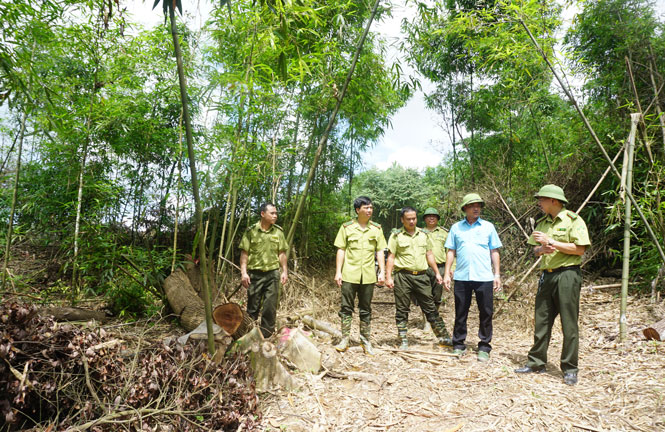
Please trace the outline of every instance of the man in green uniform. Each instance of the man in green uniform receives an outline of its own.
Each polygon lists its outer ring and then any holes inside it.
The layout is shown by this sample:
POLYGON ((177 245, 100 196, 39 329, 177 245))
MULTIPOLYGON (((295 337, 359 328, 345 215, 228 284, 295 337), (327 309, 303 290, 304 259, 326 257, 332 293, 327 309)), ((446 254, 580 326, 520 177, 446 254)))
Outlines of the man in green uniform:
POLYGON ((590 243, 586 224, 577 214, 564 208, 567 203, 563 190, 555 185, 544 185, 535 196, 538 200, 539 207, 546 215, 538 221, 536 229, 528 240, 529 244, 534 246, 534 255, 543 257, 540 266, 543 271, 540 280, 535 302, 535 319, 534 344, 529 352, 526 365, 515 370, 516 373, 536 373, 544 371, 547 360, 547 353, 553 324, 556 316, 560 315, 561 324, 564 337, 560 365, 566 385, 577 384, 579 340, 578 318, 579 314, 579 302, 582 279, 580 267, 585 249, 590 243))
POLYGON ((388 243, 389 254, 386 266, 386 286, 394 290, 396 309, 396 323, 399 337, 401 341, 400 349, 408 349, 407 326, 411 294, 415 297, 421 309, 437 338, 439 346, 452 345, 451 340, 432 298, 432 291, 426 271, 429 265, 435 275, 435 279, 440 285, 443 281, 434 258, 432 241, 427 233, 416 227, 417 213, 413 207, 404 207, 400 214, 403 228, 397 232, 392 234, 388 243))
MULTIPOLYGON (((448 231, 442 227, 438 225, 440 218, 438 211, 435 208, 431 207, 425 210, 423 217, 425 224, 424 230, 431 238, 433 247, 432 251, 440 274, 443 276, 444 274, 446 258, 446 250, 444 245, 448 236, 448 231)), ((434 271, 429 267, 427 271, 432 289, 432 294, 435 307, 438 311, 442 302, 443 290, 443 285, 437 282, 434 271)))
POLYGON ((345 223, 340 227, 334 243, 337 248, 335 282, 341 289, 341 306, 339 314, 341 321, 342 339, 335 347, 340 353, 348 350, 352 316, 357 295, 360 323, 360 340, 365 353, 369 355, 374 355, 370 340, 371 326, 371 303, 377 276, 375 269, 375 254, 379 267, 378 282, 383 283, 385 279, 384 264, 384 251, 386 244, 381 225, 370 220, 373 213, 373 207, 371 199, 365 196, 360 196, 354 202, 354 208, 357 215, 356 219, 345 223))
POLYGON ((276 311, 279 297, 279 284, 286 284, 288 277, 288 272, 286 252, 288 247, 281 227, 275 224, 278 216, 275 205, 271 203, 265 203, 260 206, 259 212, 261 219, 245 231, 239 246, 241 253, 240 257, 241 283, 248 290, 247 311, 252 319, 257 320, 261 315, 261 330, 264 337, 269 337, 275 330, 276 311), (279 270, 281 266, 281 278, 279 270))

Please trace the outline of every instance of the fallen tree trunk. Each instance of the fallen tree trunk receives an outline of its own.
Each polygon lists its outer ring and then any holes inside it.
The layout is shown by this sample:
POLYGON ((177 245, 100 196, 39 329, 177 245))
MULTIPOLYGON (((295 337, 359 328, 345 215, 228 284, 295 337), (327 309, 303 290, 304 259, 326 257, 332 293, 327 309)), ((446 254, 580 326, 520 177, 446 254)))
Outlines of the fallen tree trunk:
MULTIPOLYGON (((341 339, 342 335, 340 330, 335 329, 331 324, 324 321, 319 320, 315 319, 309 315, 305 315, 301 317, 302 322, 307 326, 312 329, 322 331, 329 334, 337 339, 341 339)), ((352 344, 359 344, 359 340, 353 337, 349 339, 352 344)))
MULTIPOLYGON (((181 269, 177 269, 164 280, 164 293, 172 309, 179 319, 184 329, 189 332, 197 328, 205 319, 205 312, 204 303, 193 286, 190 276, 200 274, 192 271, 186 272, 181 269)), ((226 303, 224 297, 218 297, 217 305, 221 308, 219 314, 222 318, 222 324, 216 323, 221 327, 235 340, 247 333, 253 326, 253 321, 241 307, 234 303, 226 303), (223 306, 218 304, 224 302, 223 306)), ((200 283, 198 278, 194 283, 200 283)))
POLYGON ((654 324, 650 327, 643 329, 643 333, 647 340, 652 340, 663 341, 665 336, 665 319, 663 319, 658 322, 654 324))
POLYGON ((43 309, 43 312, 49 315, 52 315, 56 321, 86 321, 95 320, 103 323, 109 321, 109 318, 104 311, 99 311, 70 307, 52 307, 43 309))
POLYGON ((200 323, 205 320, 205 314, 203 301, 198 294, 193 288, 187 274, 180 269, 178 269, 167 277, 164 283, 164 292, 169 303, 174 312, 178 317, 184 329, 189 332, 197 328, 200 323))

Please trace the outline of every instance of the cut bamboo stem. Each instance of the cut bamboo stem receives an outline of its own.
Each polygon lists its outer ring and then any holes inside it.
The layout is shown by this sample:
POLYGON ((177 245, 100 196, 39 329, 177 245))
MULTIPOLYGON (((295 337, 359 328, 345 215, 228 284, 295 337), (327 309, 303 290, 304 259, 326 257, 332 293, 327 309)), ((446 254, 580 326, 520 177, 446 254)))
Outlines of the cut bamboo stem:
MULTIPOLYGON (((624 227, 623 262, 622 275, 621 298, 619 326, 620 324, 619 342, 622 343, 626 340, 627 326, 626 312, 627 308, 628 283, 630 268, 630 246, 631 224, 631 202, 625 202, 624 227)), ((627 162, 626 166, 625 191, 628 195, 632 190, 632 178, 633 162, 636 132, 638 124, 642 116, 641 113, 631 113, 631 126, 625 158, 627 162)))

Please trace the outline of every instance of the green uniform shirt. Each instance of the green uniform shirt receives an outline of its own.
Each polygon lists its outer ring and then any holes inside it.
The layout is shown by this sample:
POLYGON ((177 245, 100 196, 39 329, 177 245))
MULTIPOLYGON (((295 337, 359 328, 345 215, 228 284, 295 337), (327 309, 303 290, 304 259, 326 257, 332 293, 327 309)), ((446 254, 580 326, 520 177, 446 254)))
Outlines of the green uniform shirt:
POLYGON ((395 271, 403 270, 416 271, 424 271, 429 267, 426 257, 426 252, 433 249, 432 241, 429 235, 419 228, 416 229, 413 235, 409 235, 403 228, 397 232, 392 234, 389 240, 388 245, 389 251, 395 255, 394 265, 395 271))
MULTIPOLYGON (((559 213, 553 220, 549 214, 543 217, 537 222, 536 230, 545 233, 554 240, 566 243, 574 243, 575 245, 586 246, 590 245, 590 241, 586 224, 577 214, 564 208, 559 213)), ((551 254, 542 255, 540 268, 544 270, 575 265, 580 265, 582 261, 582 257, 578 255, 570 255, 557 251, 551 254)), ((528 241, 528 244, 536 246, 540 244, 531 236, 528 241)))
POLYGON ((439 264, 445 263, 446 259, 446 254, 447 252, 444 245, 448 236, 448 231, 442 227, 438 226, 433 229, 430 232, 427 228, 423 228, 423 231, 427 233, 430 237, 432 241, 432 249, 436 263, 439 264))
POLYGON ((375 269, 375 252, 382 250, 386 248, 386 244, 381 225, 372 221, 368 222, 365 228, 360 227, 356 219, 342 224, 334 242, 334 246, 345 251, 344 262, 342 268, 342 280, 351 283, 358 283, 369 284, 376 283, 377 279, 375 269))
POLYGON ((259 221, 246 230, 238 247, 248 253, 248 269, 252 270, 267 271, 279 268, 279 253, 286 251, 288 247, 281 227, 274 224, 266 231, 262 229, 259 221))

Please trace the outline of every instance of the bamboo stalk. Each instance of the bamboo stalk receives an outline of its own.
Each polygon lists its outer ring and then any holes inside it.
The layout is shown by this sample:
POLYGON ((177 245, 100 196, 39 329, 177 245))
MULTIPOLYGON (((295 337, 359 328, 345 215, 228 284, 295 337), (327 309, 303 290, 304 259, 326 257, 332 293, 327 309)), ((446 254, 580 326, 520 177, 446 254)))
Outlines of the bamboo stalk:
MULTIPOLYGON (((203 230, 202 210, 199 193, 199 187, 197 175, 195 154, 194 154, 192 130, 188 105, 187 84, 185 75, 181 49, 179 43, 177 29, 175 19, 175 6, 173 3, 169 9, 169 13, 171 32, 173 41, 176 60, 183 116, 185 127, 188 155, 190 164, 191 178, 193 192, 195 204, 195 216, 197 223, 198 232, 202 234, 203 230)), ((212 303, 207 270, 208 266, 204 241, 199 241, 198 245, 199 249, 199 257, 201 265, 201 273, 204 296, 205 317, 208 339, 208 350, 211 355, 214 355, 215 348, 213 327, 212 326, 212 303)))
POLYGON ((16 170, 14 178, 14 183, 12 195, 12 201, 9 222, 7 231, 3 270, 2 273, 2 290, 5 290, 8 267, 12 241, 14 218, 16 209, 16 205, 18 193, 18 188, 20 177, 21 162, 23 143, 28 112, 28 108, 25 108, 22 116, 21 125, 19 133, 17 159, 16 170))
MULTIPOLYGON (((620 313, 619 326, 620 324, 619 340, 621 344, 626 340, 627 326, 626 312, 627 308, 628 283, 630 267, 630 247, 631 225, 631 202, 625 202, 623 257, 620 313)), ((631 126, 625 158, 627 161, 627 166, 625 182, 626 193, 632 192, 632 175, 636 130, 642 116, 641 113, 631 113, 631 126)))

